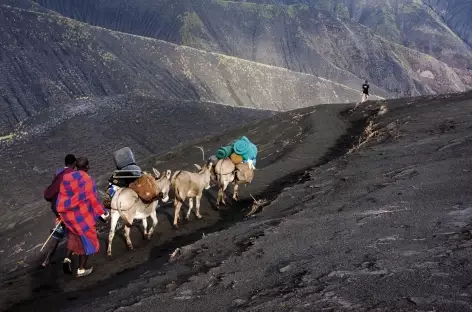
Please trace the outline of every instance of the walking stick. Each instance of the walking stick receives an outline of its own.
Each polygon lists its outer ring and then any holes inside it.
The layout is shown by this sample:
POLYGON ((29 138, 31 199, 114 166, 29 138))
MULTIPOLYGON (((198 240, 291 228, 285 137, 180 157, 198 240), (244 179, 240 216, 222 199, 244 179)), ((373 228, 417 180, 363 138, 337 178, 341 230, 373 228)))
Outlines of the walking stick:
POLYGON ((58 222, 58 223, 51 233, 47 239, 44 243, 41 249, 39 250, 42 251, 44 247, 50 239, 55 231, 56 231, 58 227, 62 222, 58 222))

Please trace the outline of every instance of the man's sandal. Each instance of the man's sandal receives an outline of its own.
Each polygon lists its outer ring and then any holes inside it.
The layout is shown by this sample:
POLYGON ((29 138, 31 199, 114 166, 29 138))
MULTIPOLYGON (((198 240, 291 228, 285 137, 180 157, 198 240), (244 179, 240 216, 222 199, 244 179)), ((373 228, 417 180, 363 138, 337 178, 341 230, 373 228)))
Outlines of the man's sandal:
POLYGON ((77 277, 83 277, 88 275, 92 273, 93 269, 93 267, 91 267, 87 269, 78 269, 77 272, 77 277))

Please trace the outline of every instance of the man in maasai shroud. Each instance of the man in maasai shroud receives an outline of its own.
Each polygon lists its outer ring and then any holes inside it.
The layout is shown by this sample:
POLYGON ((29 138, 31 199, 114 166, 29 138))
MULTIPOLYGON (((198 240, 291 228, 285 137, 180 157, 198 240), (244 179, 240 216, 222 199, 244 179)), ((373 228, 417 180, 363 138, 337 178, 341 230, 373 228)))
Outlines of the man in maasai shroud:
POLYGON ((77 171, 72 172, 64 175, 61 185, 56 207, 62 221, 66 225, 68 238, 66 257, 63 262, 63 268, 65 273, 72 274, 71 265, 71 257, 73 253, 79 255, 79 267, 77 271, 77 278, 88 275, 93 272, 93 267, 86 268, 86 263, 90 255, 97 253, 99 250, 99 242, 95 225, 98 218, 106 219, 108 216, 99 200, 95 182, 87 172, 89 169, 89 164, 88 159, 84 157, 79 157, 76 162, 77 171))
POLYGON ((65 167, 61 168, 57 170, 53 180, 49 186, 44 190, 44 197, 47 201, 51 203, 50 207, 52 211, 56 217, 55 223, 56 228, 52 229, 53 235, 52 233, 53 242, 51 247, 46 256, 46 258, 42 264, 43 267, 47 267, 57 248, 60 242, 65 236, 65 230, 61 221, 59 215, 56 210, 56 203, 59 192, 62 179, 65 174, 75 171, 76 157, 72 154, 67 154, 65 158, 65 167))

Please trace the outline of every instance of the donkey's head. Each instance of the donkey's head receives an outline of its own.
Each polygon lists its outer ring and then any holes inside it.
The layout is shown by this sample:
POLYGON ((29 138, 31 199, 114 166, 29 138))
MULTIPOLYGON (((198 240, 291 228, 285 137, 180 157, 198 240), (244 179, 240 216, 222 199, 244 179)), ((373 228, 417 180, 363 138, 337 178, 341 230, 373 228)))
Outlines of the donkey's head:
POLYGON ((204 189, 208 189, 210 188, 211 174, 213 163, 210 161, 207 162, 201 166, 197 164, 194 164, 198 171, 196 172, 203 177, 204 189))
POLYGON ((210 184, 212 172, 213 162, 210 160, 205 160, 205 155, 203 147, 198 146, 194 146, 202 151, 202 158, 204 162, 205 163, 201 166, 197 164, 194 164, 198 171, 197 173, 202 176, 203 176, 204 189, 208 189, 210 188, 210 184))
POLYGON ((171 182, 170 183, 171 174, 171 170, 166 170, 165 174, 161 174, 157 169, 153 168, 154 175, 157 183, 158 188, 159 188, 162 193, 162 200, 165 204, 169 199, 169 194, 171 182))

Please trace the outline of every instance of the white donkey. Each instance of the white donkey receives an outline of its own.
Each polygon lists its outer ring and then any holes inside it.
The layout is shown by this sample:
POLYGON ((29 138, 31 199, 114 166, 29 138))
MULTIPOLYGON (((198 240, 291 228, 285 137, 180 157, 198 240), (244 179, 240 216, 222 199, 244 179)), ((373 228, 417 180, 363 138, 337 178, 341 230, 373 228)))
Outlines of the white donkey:
MULTIPOLYGON (((125 223, 125 236, 127 247, 131 250, 133 247, 129 233, 134 219, 138 219, 142 220, 144 231, 144 238, 148 240, 150 239, 158 222, 156 209, 158 205, 158 199, 150 203, 144 203, 139 197, 135 191, 130 188, 124 187, 126 188, 117 188, 117 190, 113 196, 111 203, 111 221, 107 253, 110 258, 112 254, 112 244, 115 233, 115 229, 120 216, 125 223), (153 223, 149 231, 147 229, 147 217, 151 216, 153 223)), ((169 199, 171 171, 167 170, 165 175, 161 175, 154 167, 153 170, 156 180, 158 189, 157 192, 165 204, 169 199)))
MULTIPOLYGON (((182 205, 187 198, 189 201, 189 208, 186 217, 187 221, 189 219, 191 211, 193 208, 193 200, 195 197, 196 213, 197 220, 202 218, 200 211, 200 203, 203 191, 210 188, 212 161, 206 161, 207 162, 201 166, 196 164, 193 165, 199 170, 196 173, 182 170, 175 171, 171 179, 171 185, 174 191, 174 220, 173 225, 175 229, 179 228, 178 220, 180 219, 180 210, 182 205)), ((203 159, 205 162, 205 157, 203 147, 198 147, 202 152, 203 159)))

